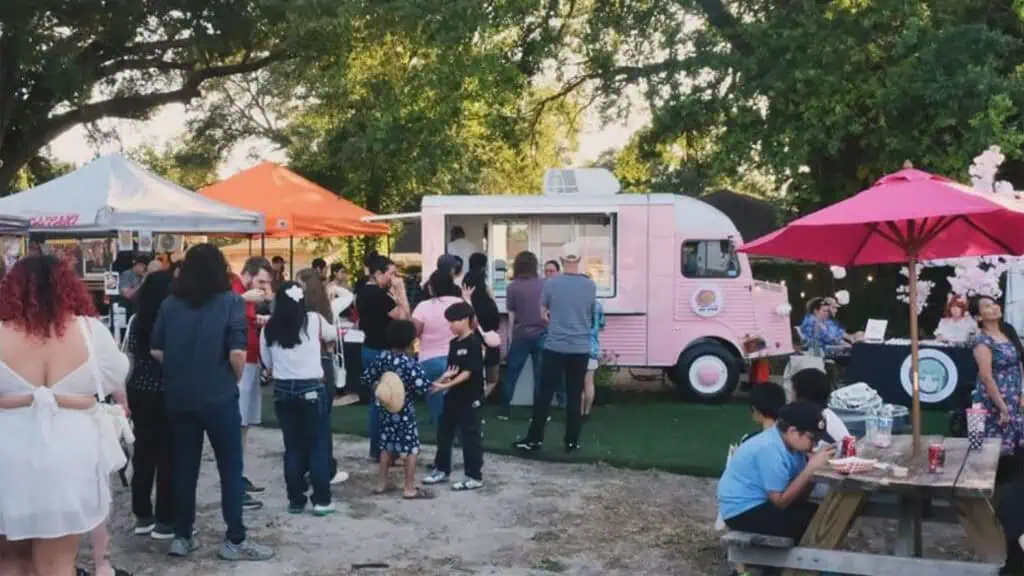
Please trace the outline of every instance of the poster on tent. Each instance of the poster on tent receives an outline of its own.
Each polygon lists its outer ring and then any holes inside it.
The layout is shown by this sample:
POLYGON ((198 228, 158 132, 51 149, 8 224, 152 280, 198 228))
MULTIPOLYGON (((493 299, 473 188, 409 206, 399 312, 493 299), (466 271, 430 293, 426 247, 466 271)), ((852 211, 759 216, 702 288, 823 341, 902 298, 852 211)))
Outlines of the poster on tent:
POLYGON ((133 232, 130 230, 118 230, 117 241, 118 245, 117 248, 119 252, 129 252, 133 250, 133 232))
POLYGON ((93 239, 83 240, 81 243, 84 262, 84 271, 87 276, 101 276, 111 268, 114 258, 114 239, 108 238, 102 239, 93 239))
POLYGON ((63 239, 59 240, 47 240, 46 247, 50 254, 67 262, 79 277, 84 277, 83 251, 79 240, 75 239, 63 239))
POLYGON ((142 253, 151 253, 153 250, 153 236, 152 231, 146 230, 140 230, 138 233, 138 251, 142 253))

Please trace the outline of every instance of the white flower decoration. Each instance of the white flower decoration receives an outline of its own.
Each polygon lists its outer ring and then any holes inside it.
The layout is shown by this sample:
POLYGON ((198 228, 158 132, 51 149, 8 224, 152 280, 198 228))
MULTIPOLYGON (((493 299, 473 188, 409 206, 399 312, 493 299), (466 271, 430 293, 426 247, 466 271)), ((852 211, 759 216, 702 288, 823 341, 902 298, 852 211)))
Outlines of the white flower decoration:
POLYGON ((300 302, 304 295, 303 289, 297 285, 293 285, 286 290, 285 293, 289 298, 296 302, 300 302))
POLYGON ((834 279, 840 280, 845 278, 847 274, 846 269, 841 266, 831 266, 830 269, 834 279))
POLYGON ((849 304, 850 300, 850 293, 846 290, 839 290, 834 295, 838 304, 841 306, 845 306, 849 304))

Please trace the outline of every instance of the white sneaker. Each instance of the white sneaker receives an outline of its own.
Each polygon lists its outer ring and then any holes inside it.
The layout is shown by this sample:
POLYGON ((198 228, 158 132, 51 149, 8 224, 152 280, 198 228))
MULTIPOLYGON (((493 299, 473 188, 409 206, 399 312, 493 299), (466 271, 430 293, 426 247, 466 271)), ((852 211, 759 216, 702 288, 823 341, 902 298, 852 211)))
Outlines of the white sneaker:
POLYGON ((326 516, 335 512, 336 510, 335 506, 332 501, 332 503, 325 505, 313 505, 313 516, 326 516))
POLYGON ((335 475, 330 482, 331 485, 337 485, 343 483, 348 480, 350 476, 346 471, 338 470, 335 475))

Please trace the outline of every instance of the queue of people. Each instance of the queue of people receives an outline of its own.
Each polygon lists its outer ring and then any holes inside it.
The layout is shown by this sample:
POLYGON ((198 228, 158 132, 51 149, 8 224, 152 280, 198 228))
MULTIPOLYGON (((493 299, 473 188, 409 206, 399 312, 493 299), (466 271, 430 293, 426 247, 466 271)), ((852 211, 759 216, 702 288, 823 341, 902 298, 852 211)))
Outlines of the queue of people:
MULTIPOLYGON (((0 423, 17 442, 0 443, 6 461, 16 464, 28 456, 17 447, 31 442, 33 463, 6 467, 0 531, 0 561, 29 573, 54 574, 74 571, 79 537, 89 532, 97 575, 124 575, 111 564, 105 520, 110 504, 109 473, 115 471, 102 451, 102 430, 89 417, 97 403, 111 395, 135 424, 131 502, 135 535, 168 542, 168 555, 187 558, 201 546, 195 524, 196 494, 205 437, 212 447, 219 476, 225 534, 217 555, 228 562, 272 559, 274 550, 249 538, 243 512, 264 507, 254 496, 264 491, 245 474, 248 428, 261 422, 263 386, 269 384, 285 450, 283 469, 289 513, 323 516, 335 511, 329 487, 348 478, 332 456, 330 417, 339 387, 351 393, 339 338, 351 333, 361 346, 357 377, 369 393, 370 456, 379 468, 378 492, 389 492, 388 471, 398 462, 407 470, 401 496, 410 500, 433 497, 426 486, 449 483, 456 492, 483 487, 482 404, 499 385, 499 312, 488 280, 486 255, 470 252, 465 268, 461 256, 445 255, 425 286, 425 298, 412 310, 404 281, 391 260, 373 253, 365 258, 365 278, 350 290, 346 269, 320 261, 286 281, 281 263, 254 256, 234 275, 219 248, 204 243, 192 247, 174 269, 152 267, 143 256, 121 275, 120 296, 134 307, 122 352, 99 320, 84 286, 65 263, 51 256, 30 256, 18 262, 0 283, 0 423), (430 474, 416 483, 416 459, 420 445, 411 398, 424 395, 437 428, 438 451, 430 474), (374 397, 386 380, 401 388, 406 400, 397 408, 374 397), (451 450, 462 444, 465 477, 452 481, 451 450), (46 499, 59 505, 38 506, 46 499)), ((510 361, 519 372, 528 357, 535 359, 534 421, 519 449, 539 450, 552 396, 561 386, 568 390, 565 449, 576 450, 583 414, 589 412, 597 335, 603 324, 593 282, 579 271, 580 255, 575 245, 566 245, 555 277, 540 279, 537 257, 527 251, 516 256, 515 279, 509 289, 512 333, 510 361)), ((507 409, 516 373, 502 391, 507 409)))

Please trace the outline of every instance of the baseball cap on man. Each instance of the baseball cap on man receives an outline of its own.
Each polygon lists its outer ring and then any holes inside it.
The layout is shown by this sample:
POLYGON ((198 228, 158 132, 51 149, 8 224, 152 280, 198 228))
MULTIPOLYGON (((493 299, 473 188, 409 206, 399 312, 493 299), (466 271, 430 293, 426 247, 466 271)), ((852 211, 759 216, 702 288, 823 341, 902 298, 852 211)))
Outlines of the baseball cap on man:
POLYGON ((781 424, 780 429, 784 429, 788 427, 794 427, 800 432, 812 434, 817 439, 832 443, 836 442, 826 433, 826 423, 821 408, 812 402, 801 400, 785 405, 779 410, 777 420, 781 424))
POLYGON ((449 274, 460 269, 462 265, 461 258, 455 255, 449 254, 442 254, 437 261, 437 269, 449 274))
POLYGON ((574 262, 581 260, 580 250, 575 242, 570 242, 563 245, 561 259, 564 261, 574 262))

